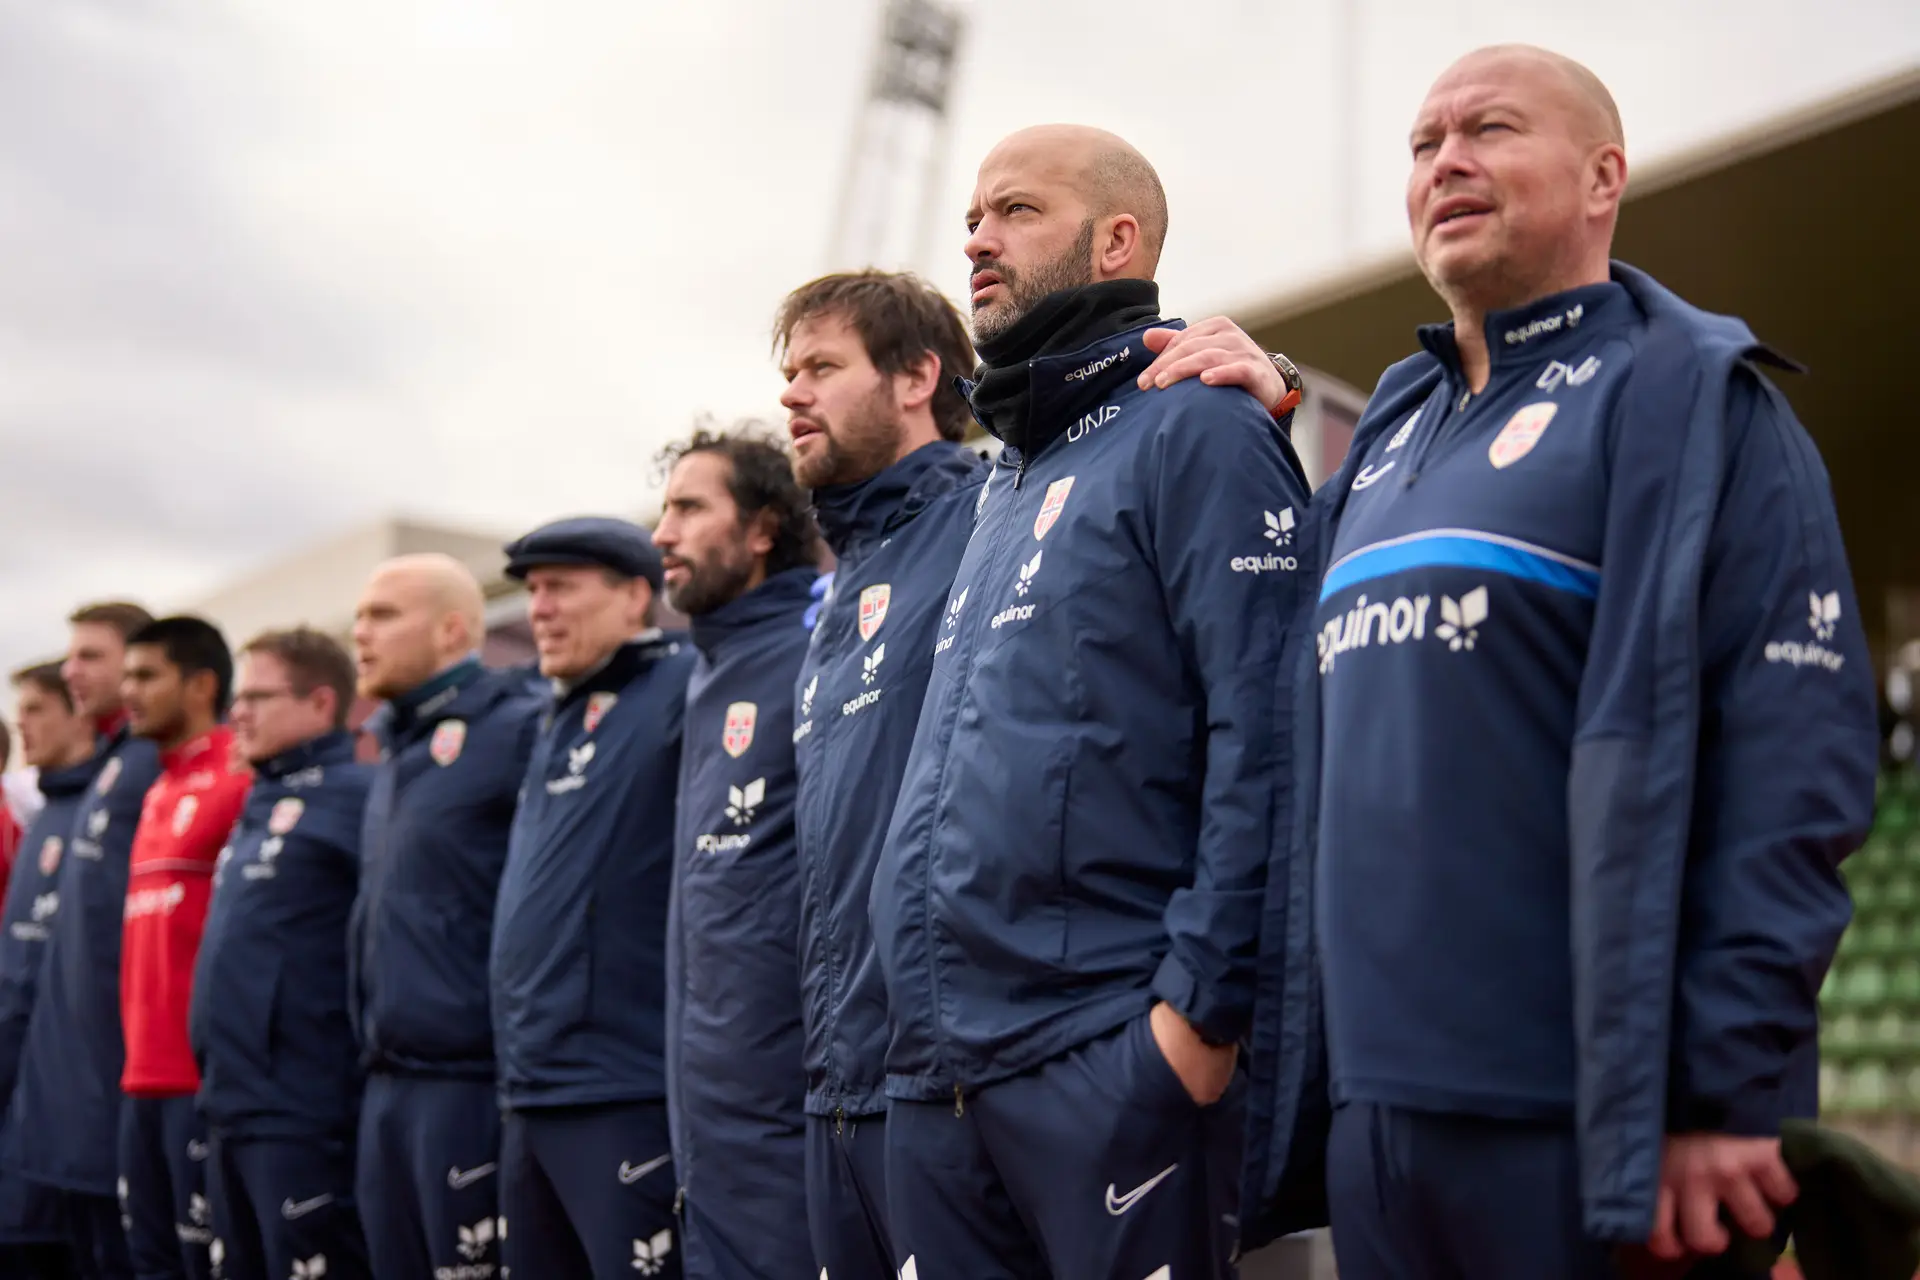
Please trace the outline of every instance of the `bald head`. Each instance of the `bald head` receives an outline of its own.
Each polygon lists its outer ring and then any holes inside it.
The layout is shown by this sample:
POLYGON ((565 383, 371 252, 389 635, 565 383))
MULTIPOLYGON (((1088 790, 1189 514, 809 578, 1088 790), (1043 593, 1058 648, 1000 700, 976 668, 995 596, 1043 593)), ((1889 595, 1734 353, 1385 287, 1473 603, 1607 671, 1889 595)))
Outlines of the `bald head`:
POLYGON ((1611 240, 1627 173, 1620 117, 1612 96, 1592 71, 1558 53, 1528 45, 1498 45, 1470 52, 1445 70, 1427 93, 1410 135, 1412 162, 1406 201, 1416 255, 1433 286, 1450 302, 1458 322, 1476 329, 1478 316, 1607 279, 1611 240))
POLYGON ((472 572, 458 560, 440 553, 423 553, 392 558, 377 567, 364 590, 356 612, 354 635, 360 690, 366 696, 384 699, 400 696, 477 649, 484 640, 484 592, 472 572))
POLYGON ((982 162, 968 219, 967 257, 975 264, 973 304, 976 337, 988 341, 1011 326, 1047 293, 1109 279, 1152 279, 1165 240, 1168 216, 1164 190, 1154 169, 1130 143, 1107 131, 1079 125, 1051 124, 1026 128, 1003 139, 982 162))

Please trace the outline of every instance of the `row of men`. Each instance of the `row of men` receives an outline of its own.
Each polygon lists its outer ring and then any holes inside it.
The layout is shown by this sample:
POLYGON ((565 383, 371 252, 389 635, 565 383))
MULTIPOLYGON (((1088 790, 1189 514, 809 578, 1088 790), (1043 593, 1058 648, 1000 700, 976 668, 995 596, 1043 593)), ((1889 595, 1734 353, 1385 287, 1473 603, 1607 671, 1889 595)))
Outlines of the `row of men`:
POLYGON ((1234 1250, 1330 1219, 1345 1276, 1609 1276, 1620 1244, 1677 1260, 1768 1233, 1795 1192, 1776 1133, 1816 1104, 1816 990, 1850 910, 1836 867, 1870 824, 1877 753, 1872 676, 1825 474, 1744 324, 1696 310, 1608 253, 1627 170, 1617 110, 1591 72, 1545 51, 1503 46, 1466 57, 1436 82, 1413 126, 1407 204, 1417 258, 1454 318, 1381 379, 1339 472, 1311 498, 1284 429, 1298 378, 1225 321, 1163 322, 1153 281, 1168 215, 1152 166, 1111 134, 1056 125, 1010 136, 984 160, 968 218, 972 336, 940 295, 909 277, 869 272, 814 281, 786 299, 775 324, 793 457, 751 436, 698 437, 677 451, 659 527, 563 520, 510 544, 550 693, 478 666, 479 591, 448 562, 389 564, 361 600, 354 643, 384 762, 364 774, 348 762, 339 658, 308 634, 247 646, 232 727, 254 770, 190 984, 168 925, 204 895, 205 859, 169 854, 202 818, 185 800, 220 787, 218 665, 154 630, 135 632, 123 672, 112 630, 83 610, 65 672, 76 706, 110 734, 77 804, 0 1160, 33 1188, 60 1188, 83 1257, 105 1256, 115 1116, 133 1240, 155 1199, 188 1242, 217 1237, 231 1277, 350 1275, 352 1205, 379 1277, 526 1275, 1188 1278, 1230 1275, 1234 1250), (212 1234, 186 1188, 196 1114, 209 1124, 212 1234), (643 628, 655 588, 693 618, 691 644, 643 628), (135 825, 121 944, 111 848, 135 825), (134 726, 166 748, 145 756, 114 722, 121 677, 134 726), (973 419, 1003 443, 991 466, 958 443, 973 419), (192 716, 159 728, 156 688, 179 688, 192 716), (295 863, 338 877, 333 892, 291 886, 295 863), (837 559, 821 599, 811 519, 837 559))

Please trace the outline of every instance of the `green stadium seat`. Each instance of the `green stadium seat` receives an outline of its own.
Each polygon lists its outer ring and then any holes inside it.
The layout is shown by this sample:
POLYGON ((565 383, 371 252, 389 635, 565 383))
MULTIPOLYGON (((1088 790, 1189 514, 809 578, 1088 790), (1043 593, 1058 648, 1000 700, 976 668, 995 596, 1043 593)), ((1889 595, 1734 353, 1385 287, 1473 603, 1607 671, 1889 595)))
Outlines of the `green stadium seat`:
POLYGON ((1850 1009, 1858 1010, 1878 1005, 1887 995, 1887 979, 1885 971, 1875 959, 1866 959, 1850 966, 1843 987, 1843 1004, 1850 1009))
POLYGON ((1849 1010, 1839 1013, 1825 1023, 1821 1035, 1822 1056, 1842 1063, 1849 1062, 1864 1053, 1866 1046, 1865 1033, 1860 1015, 1849 1010))
POLYGON ((1897 1100, 1895 1080, 1887 1065, 1881 1060, 1869 1059, 1851 1068, 1846 1088, 1849 1110, 1857 1114, 1879 1114, 1892 1110, 1897 1100))
POLYGON ((1920 958, 1916 958, 1911 952, 1906 952, 1905 957, 1895 964, 1889 977, 1888 998, 1899 1008, 1910 1011, 1920 1010, 1920 958))
POLYGON ((1920 904, 1920 887, 1916 887, 1916 880, 1910 872, 1904 871, 1891 877, 1881 888, 1879 909, 1905 917, 1910 916, 1920 904))
POLYGON ((1865 955, 1880 958, 1898 957, 1903 951, 1906 932, 1902 919, 1886 913, 1876 915, 1861 926, 1864 935, 1862 941, 1865 955))
POLYGON ((1846 1106, 1845 1086, 1847 1077, 1845 1069, 1836 1063, 1823 1060, 1820 1069, 1820 1108, 1823 1113, 1842 1113, 1846 1106))

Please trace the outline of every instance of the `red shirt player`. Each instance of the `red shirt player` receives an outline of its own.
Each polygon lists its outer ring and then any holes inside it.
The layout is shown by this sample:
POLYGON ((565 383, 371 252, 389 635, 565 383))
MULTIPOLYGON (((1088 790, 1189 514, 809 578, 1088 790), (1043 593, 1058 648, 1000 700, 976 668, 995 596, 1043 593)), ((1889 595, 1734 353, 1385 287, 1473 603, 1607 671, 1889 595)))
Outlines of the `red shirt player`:
POLYGON ((162 772, 147 793, 131 850, 121 961, 121 1004, 125 1046, 120 1162, 128 1242, 136 1274, 209 1275, 213 1229, 205 1188, 207 1137, 193 1100, 201 1082, 187 1038, 191 988, 217 861, 243 805, 252 777, 234 761, 231 731, 220 724, 232 685, 233 660, 219 631, 197 617, 162 618, 129 637, 122 689, 131 733, 152 740, 161 752, 162 772))

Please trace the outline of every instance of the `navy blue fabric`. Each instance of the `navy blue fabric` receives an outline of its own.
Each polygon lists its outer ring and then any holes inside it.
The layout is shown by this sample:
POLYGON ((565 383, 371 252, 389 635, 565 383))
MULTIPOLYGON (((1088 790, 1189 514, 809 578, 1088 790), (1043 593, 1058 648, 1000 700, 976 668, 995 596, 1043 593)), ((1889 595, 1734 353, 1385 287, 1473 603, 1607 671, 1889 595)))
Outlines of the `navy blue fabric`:
POLYGON ((675 1165, 691 1232, 696 1212, 715 1270, 702 1271, 690 1240, 686 1269, 694 1277, 810 1274, 805 1197, 803 1037, 799 977, 799 872, 793 833, 795 778, 793 752, 794 678, 810 639, 805 623, 815 571, 790 570, 691 622, 697 656, 686 695, 685 732, 677 801, 674 880, 667 946, 667 1079, 675 1165))
POLYGON ((794 749, 800 785, 796 816, 801 868, 802 984, 806 1029, 807 1112, 819 1116, 871 1116, 885 1111, 886 996, 868 915, 872 883, 913 740, 951 587, 988 467, 975 453, 955 443, 927 444, 867 481, 814 491, 817 517, 837 565, 799 677, 794 749))
POLYGON ((63 1191, 58 1193, 62 1201, 62 1218, 66 1225, 71 1252, 80 1280, 131 1280, 133 1272, 127 1249, 127 1238, 117 1197, 63 1191))
POLYGON ((360 843, 372 769, 356 762, 350 735, 335 732, 259 764, 242 812, 219 863, 194 979, 189 1032, 201 1075, 200 1108, 214 1126, 237 1138, 312 1136, 345 1141, 355 1132, 361 1083, 347 1003, 347 927, 360 877, 360 843))
MULTIPOLYGON (((1638 271, 1617 262, 1611 272, 1645 322, 1633 328, 1611 442, 1595 601, 1567 756, 1570 978, 1583 1227, 1596 1240, 1642 1241, 1652 1226, 1663 1136, 1671 1128, 1763 1133, 1817 1105, 1817 991, 1851 909, 1836 867, 1870 827, 1878 745, 1872 672, 1824 468, 1811 441, 1753 361, 1774 359, 1740 322, 1694 309, 1638 271)), ((1315 1037, 1296 1023, 1298 1003, 1271 1001, 1254 1039, 1255 1107, 1248 1175, 1250 1247, 1285 1229, 1295 1195, 1287 1155, 1301 1118, 1316 1111, 1315 1037)), ((1346 464, 1321 492, 1305 540, 1322 539, 1377 481, 1391 440, 1448 374, 1431 351, 1388 370, 1356 432, 1346 464)), ((1351 852, 1322 845, 1317 793, 1323 713, 1317 653, 1303 649, 1295 676, 1295 866, 1317 847, 1323 870, 1351 852)), ((1525 348, 1568 328, 1567 308, 1543 307, 1523 326, 1495 327, 1494 346, 1525 348)), ((1583 358, 1539 361, 1537 391, 1568 395, 1583 358)), ((1297 884, 1268 897, 1268 935, 1299 915, 1297 884)), ((1280 990, 1278 949, 1268 944, 1262 992, 1280 990)), ((1387 762, 1342 760, 1345 769, 1392 774, 1387 762)), ((1545 460, 1554 425, 1534 448, 1545 460)), ((1523 800, 1502 787, 1503 806, 1523 800)))
POLYGON ((806 1139, 808 1216, 815 1255, 819 1267, 836 1280, 895 1280, 898 1266, 891 1242, 887 1204, 886 1159, 886 1119, 883 1115, 855 1118, 808 1116, 806 1139))
POLYGON ((119 997, 121 941, 131 845, 146 792, 159 774, 159 754, 151 742, 132 738, 122 729, 101 742, 99 771, 80 804, 53 883, 59 904, 45 948, 40 978, 12 1096, 1 1163, 33 1181, 98 1197, 115 1195, 124 1048, 119 997))
MULTIPOLYGON (((0 931, 0 1104, 13 1092, 39 982, 40 970, 58 906, 57 882, 60 865, 73 834, 76 815, 104 760, 97 755, 69 769, 41 771, 38 781, 44 804, 23 835, 7 887, 0 931)), ((47 1187, 29 1182, 8 1169, 0 1168, 0 1242, 61 1240, 58 1197, 47 1187)), ((0 1111, 0 1130, 7 1123, 4 1111, 0 1111)))
POLYGON ((370 1266, 353 1193, 354 1163, 350 1145, 314 1140, 231 1139, 214 1132, 208 1177, 216 1243, 212 1250, 224 1280, 288 1280, 293 1277, 322 1277, 326 1280, 372 1280, 370 1266))
POLYGON ((63 1242, 0 1244, 0 1274, 12 1280, 74 1280, 76 1273, 70 1247, 63 1242))
POLYGON ((1632 369, 1632 335, 1644 321, 1624 287, 1606 282, 1488 317, 1490 332, 1522 332, 1545 318, 1561 322, 1527 342, 1494 344, 1488 385, 1470 393, 1446 328, 1425 337, 1445 373, 1424 402, 1391 436, 1374 440, 1360 474, 1379 478, 1345 499, 1315 617, 1326 757, 1344 763, 1320 775, 1321 902, 1333 1099, 1512 1118, 1571 1118, 1576 1084, 1569 908, 1571 864, 1567 785, 1577 701, 1594 623, 1619 401, 1632 369), (1547 422, 1536 444, 1519 458, 1500 452, 1533 417, 1547 422))
POLYGON ((1463 1275, 1490 1280, 1609 1280, 1616 1275, 1610 1246, 1585 1238, 1580 1223, 1578 1156, 1571 1123, 1508 1121, 1410 1111, 1362 1102, 1339 1107, 1332 1124, 1327 1167, 1334 1242, 1342 1280, 1452 1280, 1463 1275))
POLYGON ((361 1115, 354 1189, 373 1272, 381 1278, 450 1275, 466 1280, 491 1280, 496 1271, 499 1206, 500 1116, 492 1083, 460 1079, 403 1077, 377 1073, 368 1079, 361 1115))
POLYGON ((958 1107, 952 1102, 893 1102, 887 1124, 887 1169, 895 1251, 903 1268, 911 1258, 919 1280, 1051 1280, 1055 1277, 1184 1277, 1231 1280, 1245 1091, 1243 1076, 1213 1106, 1198 1107, 1161 1054, 1146 1015, 1029 1073, 988 1086, 958 1107))
POLYGON ((1240 1039, 1250 1025, 1263 884, 1285 847, 1274 783, 1284 763, 1281 646, 1313 581, 1289 542, 1308 492, 1290 447, 1251 395, 1190 380, 1153 392, 1136 388, 1142 328, 1073 352, 1030 361, 1036 456, 1006 447, 984 491, 979 520, 955 578, 919 727, 870 902, 892 1023, 886 1088, 897 1099, 948 1097, 1024 1071, 1137 1017, 1162 999, 1218 1043, 1240 1039))
POLYGON ((384 748, 364 815, 361 882, 349 925, 349 1006, 365 1063, 373 1070, 491 1080, 495 1074, 487 979, 490 931, 517 798, 545 703, 521 671, 488 672, 469 659, 375 712, 367 726, 384 748))
POLYGON ((645 579, 658 591, 662 580, 662 562, 646 529, 630 522, 610 517, 578 517, 555 521, 534 530, 504 547, 507 575, 522 580, 532 568, 560 565, 592 565, 606 568, 627 577, 645 579))
POLYGON ((676 1229, 675 1188, 666 1105, 657 1102, 514 1112, 506 1115, 502 1146, 502 1264, 515 1276, 566 1276, 586 1280, 677 1280, 683 1273, 684 1251, 676 1229))
POLYGON ((210 1247, 214 1239, 212 1209, 207 1193, 207 1163, 210 1149, 206 1129, 191 1096, 127 1097, 121 1115, 119 1143, 121 1209, 136 1280, 210 1280, 212 1273, 210 1247))
POLYGON ((542 723, 514 824, 495 922, 491 969, 501 1100, 507 1109, 664 1100, 664 1018, 667 915, 673 874, 674 807, 687 684, 695 649, 683 637, 663 636, 627 642, 605 665, 560 695, 542 723))

